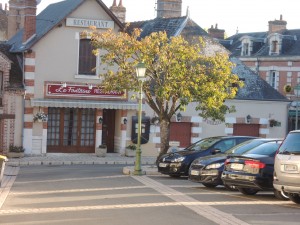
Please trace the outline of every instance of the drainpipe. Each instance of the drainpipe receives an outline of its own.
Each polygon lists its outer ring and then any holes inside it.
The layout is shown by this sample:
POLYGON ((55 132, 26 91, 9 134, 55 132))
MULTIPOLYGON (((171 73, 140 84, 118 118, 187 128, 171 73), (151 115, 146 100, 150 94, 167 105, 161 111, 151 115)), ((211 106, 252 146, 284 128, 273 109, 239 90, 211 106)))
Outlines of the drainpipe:
POLYGON ((23 51, 22 53, 22 57, 23 55, 22 60, 22 83, 24 90, 24 96, 22 100, 22 118, 21 122, 22 124, 21 141, 21 146, 23 146, 24 140, 24 130, 25 114, 25 100, 26 94, 25 77, 25 55, 23 51))

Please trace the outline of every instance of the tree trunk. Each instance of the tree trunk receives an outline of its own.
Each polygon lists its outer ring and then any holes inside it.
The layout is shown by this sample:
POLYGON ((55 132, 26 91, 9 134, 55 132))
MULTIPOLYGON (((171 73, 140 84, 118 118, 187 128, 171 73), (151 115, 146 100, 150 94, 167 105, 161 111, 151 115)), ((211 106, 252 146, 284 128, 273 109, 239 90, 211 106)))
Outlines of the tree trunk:
POLYGON ((167 119, 162 119, 160 122, 160 131, 161 145, 161 149, 158 158, 162 155, 166 153, 168 153, 167 152, 169 148, 170 130, 170 120, 166 118, 167 119))

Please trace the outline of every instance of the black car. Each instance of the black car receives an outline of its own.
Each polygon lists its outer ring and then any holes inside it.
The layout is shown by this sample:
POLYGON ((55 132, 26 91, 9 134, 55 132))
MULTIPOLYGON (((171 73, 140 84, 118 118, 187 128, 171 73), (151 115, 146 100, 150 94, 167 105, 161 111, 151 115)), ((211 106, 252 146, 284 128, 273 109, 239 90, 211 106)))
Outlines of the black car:
POLYGON ((234 146, 250 139, 254 139, 256 137, 244 136, 218 136, 216 137, 205 138, 191 145, 185 149, 181 151, 174 152, 162 155, 157 162, 158 171, 163 174, 166 174, 173 177, 178 177, 183 175, 188 177, 189 168, 194 159, 205 156, 209 155, 213 155, 219 153, 223 153, 234 146))
MULTIPOLYGON (((219 185, 223 185, 221 177, 224 167, 224 163, 228 156, 233 156, 240 155, 262 144, 268 142, 276 140, 274 139, 257 138, 259 139, 254 139, 246 141, 226 151, 222 154, 212 155, 195 159, 192 163, 190 167, 189 174, 189 180, 195 182, 202 183, 205 187, 213 188, 219 185)), ((226 185, 224 185, 226 188, 231 190, 232 188, 226 185)))
POLYGON ((234 186, 242 193, 246 195, 253 195, 262 190, 272 190, 277 198, 284 200, 288 199, 287 195, 282 191, 278 191, 273 188, 274 157, 282 141, 272 141, 260 145, 240 156, 230 156, 226 159, 225 163, 224 170, 221 177, 224 184, 230 186, 234 186))

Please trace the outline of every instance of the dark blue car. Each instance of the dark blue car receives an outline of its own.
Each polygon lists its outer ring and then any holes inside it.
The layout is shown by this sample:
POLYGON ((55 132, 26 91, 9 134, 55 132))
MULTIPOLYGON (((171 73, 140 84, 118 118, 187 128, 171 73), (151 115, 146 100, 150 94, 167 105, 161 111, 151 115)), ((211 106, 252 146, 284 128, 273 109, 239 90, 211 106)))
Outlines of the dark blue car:
POLYGON ((246 141, 250 139, 253 139, 257 137, 245 136, 219 136, 215 137, 205 138, 191 145, 185 149, 180 151, 170 153, 163 155, 158 159, 157 166, 160 173, 168 175, 173 177, 188 176, 190 166, 193 161, 197 158, 220 153, 223 153, 234 146, 246 141))
MULTIPOLYGON (((269 139, 259 138, 257 139, 249 140, 242 143, 228 150, 224 154, 212 155, 198 158, 194 160, 190 167, 189 176, 189 180, 200 183, 209 188, 213 188, 219 185, 223 185, 221 177, 224 167, 224 163, 228 156, 240 155, 264 143, 280 139, 269 139)), ((229 190, 233 189, 229 186, 224 185, 229 190)))

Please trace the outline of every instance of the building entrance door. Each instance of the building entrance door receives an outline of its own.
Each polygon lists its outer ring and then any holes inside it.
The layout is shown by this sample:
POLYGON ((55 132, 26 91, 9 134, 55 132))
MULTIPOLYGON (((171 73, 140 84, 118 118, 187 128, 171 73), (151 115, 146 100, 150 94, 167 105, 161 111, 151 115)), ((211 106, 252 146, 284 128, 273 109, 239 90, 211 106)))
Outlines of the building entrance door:
POLYGON ((89 109, 67 108, 48 108, 48 122, 47 145, 47 152, 75 153, 95 153, 95 109, 89 109))
POLYGON ((107 146, 107 152, 109 153, 113 153, 114 151, 114 145, 115 127, 115 116, 116 110, 112 109, 103 109, 103 115, 102 134, 102 144, 106 144, 107 146))

